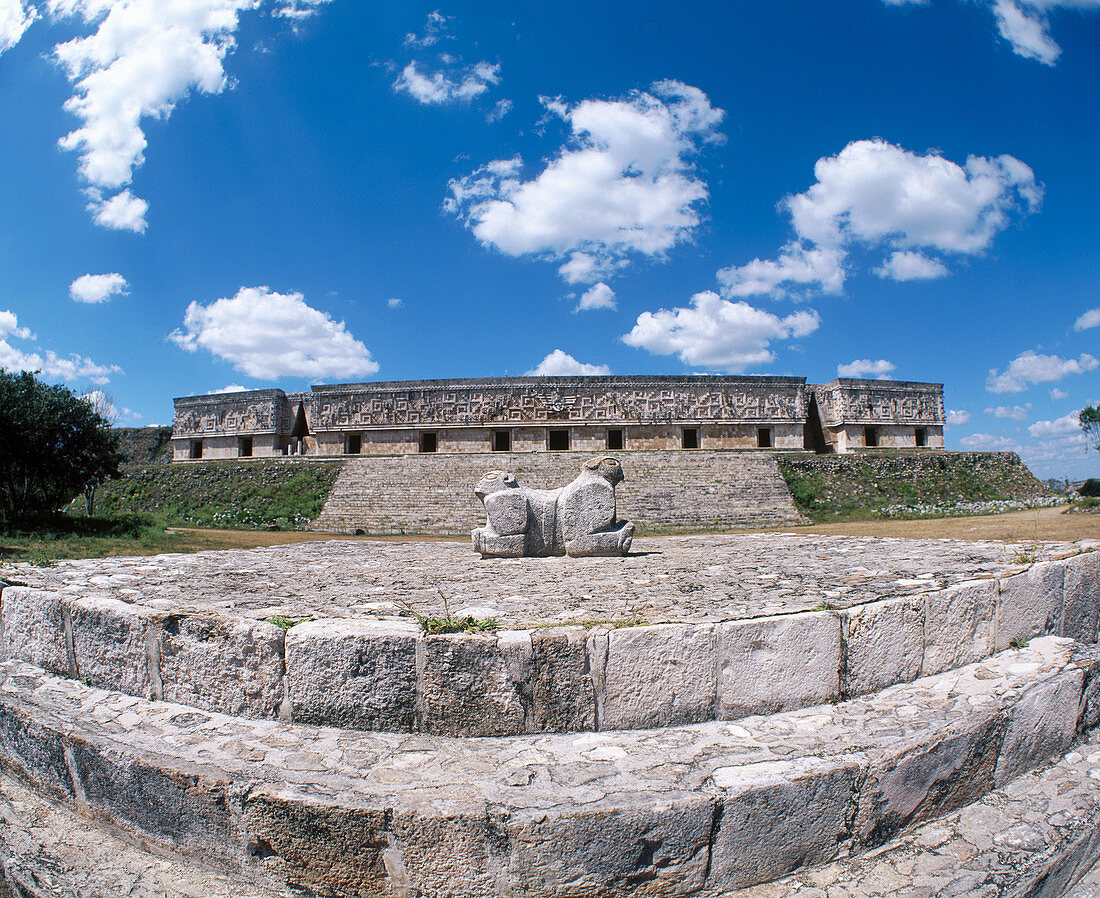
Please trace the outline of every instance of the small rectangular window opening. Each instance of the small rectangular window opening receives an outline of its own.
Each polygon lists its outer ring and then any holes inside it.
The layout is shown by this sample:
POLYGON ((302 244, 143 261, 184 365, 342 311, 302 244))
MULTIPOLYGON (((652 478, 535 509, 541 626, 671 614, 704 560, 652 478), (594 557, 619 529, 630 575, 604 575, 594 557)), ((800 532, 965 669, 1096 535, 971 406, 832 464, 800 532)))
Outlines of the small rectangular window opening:
POLYGON ((420 453, 436 453, 438 446, 437 433, 422 433, 420 436, 420 453))
POLYGON ((570 447, 570 434, 568 430, 550 430, 548 436, 548 449, 552 451, 567 451, 570 447))
POLYGON ((511 450, 511 444, 510 431, 506 430, 493 431, 493 440, 492 445, 493 451, 502 452, 507 452, 511 450))
POLYGON ((346 445, 345 450, 346 454, 350 454, 354 455, 361 454, 362 450, 362 436, 359 434, 349 434, 346 438, 346 445))
POLYGON ((684 428, 682 431, 682 449, 695 449, 699 448, 699 436, 697 428, 684 428))
POLYGON ((190 442, 190 450, 189 455, 190 459, 201 459, 203 456, 203 442, 200 440, 196 440, 190 442))
POLYGON ((622 429, 609 429, 607 432, 607 449, 614 451, 622 450, 624 447, 624 433, 622 429))
POLYGON ((923 447, 927 446, 927 433, 925 428, 915 428, 915 445, 918 447, 923 447))
POLYGON ((763 427, 758 429, 758 448, 772 448, 772 428, 763 427))
POLYGON ((869 448, 878 447, 879 443, 877 427, 867 427, 865 430, 865 446, 869 448))
POLYGON ((239 457, 251 457, 253 454, 253 437, 244 437, 239 440, 239 457))

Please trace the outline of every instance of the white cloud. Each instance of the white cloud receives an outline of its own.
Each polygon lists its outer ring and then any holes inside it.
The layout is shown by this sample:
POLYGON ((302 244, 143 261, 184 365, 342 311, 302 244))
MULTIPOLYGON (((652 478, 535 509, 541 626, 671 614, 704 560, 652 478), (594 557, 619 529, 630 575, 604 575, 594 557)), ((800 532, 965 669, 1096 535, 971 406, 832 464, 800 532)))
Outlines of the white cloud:
POLYGON ((768 347, 772 341, 804 336, 816 330, 821 321, 814 310, 801 311, 783 318, 755 308, 744 302, 731 302, 710 291, 694 294, 690 307, 642 313, 631 331, 622 338, 625 343, 661 355, 677 354, 684 364, 718 368, 738 374, 751 366, 770 363, 775 357, 768 347))
POLYGON ((527 376, 563 376, 586 375, 610 375, 610 368, 606 365, 595 365, 581 362, 557 348, 545 357, 535 368, 527 372, 527 376))
MULTIPOLYGON (((1062 50, 1049 33, 1048 13, 1061 9, 1074 9, 1083 11, 1100 9, 1100 0, 984 0, 993 13, 1000 34, 1011 46, 1017 55, 1049 65, 1055 65, 1062 50)), ((910 3, 924 5, 927 0, 883 0, 887 6, 902 6, 910 3)))
POLYGON ((0 369, 11 371, 39 371, 49 379, 69 381, 85 377, 97 384, 107 384, 111 375, 122 371, 117 365, 106 366, 97 364, 89 358, 75 354, 60 356, 51 350, 45 350, 43 355, 37 351, 25 351, 12 345, 7 338, 35 341, 35 337, 28 328, 19 326, 16 316, 8 310, 0 310, 0 369))
POLYGON ((239 370, 251 377, 270 380, 285 376, 320 377, 346 377, 372 374, 379 369, 365 346, 348 332, 343 322, 335 322, 328 314, 309 307, 300 293, 279 294, 262 285, 251 288, 242 287, 234 297, 219 299, 206 306, 191 302, 184 316, 184 330, 174 330, 168 337, 183 349, 193 352, 201 347, 230 362, 239 370))
POLYGON ((497 101, 493 109, 486 114, 486 121, 492 123, 500 121, 512 110, 514 105, 512 100, 506 98, 497 101))
MULTIPOLYGON (((80 153, 80 173, 88 185, 95 222, 105 227, 143 232, 148 204, 125 188, 143 162, 147 140, 141 124, 144 118, 167 119, 177 103, 195 91, 218 95, 229 83, 222 63, 234 48, 240 13, 260 8, 265 0, 45 0, 44 6, 53 19, 80 20, 81 35, 54 47, 54 57, 73 85, 73 93, 63 107, 80 120, 80 125, 59 141, 61 148, 80 153)), ((314 13, 330 0, 273 0, 273 14, 297 22, 314 13)))
POLYGON ((237 384, 231 384, 224 387, 210 391, 210 395, 219 394, 225 394, 239 392, 243 392, 251 390, 252 388, 237 384))
POLYGON ((1087 311, 1080 316, 1074 323, 1074 330, 1079 331, 1095 327, 1100 326, 1100 307, 1098 307, 1087 311))
POLYGON ((615 292, 605 283, 599 282, 583 293, 575 311, 598 309, 616 309, 615 292))
POLYGON ((1073 374, 1079 374, 1094 370, 1100 365, 1100 361, 1088 354, 1083 354, 1077 359, 1063 359, 1056 355, 1042 355, 1029 350, 1018 355, 1009 365, 1003 374, 996 369, 990 370, 986 385, 988 391, 999 394, 1023 392, 1032 384, 1055 382, 1073 374))
POLYGON ((882 278, 898 281, 921 280, 935 279, 947 276, 948 270, 942 262, 915 251, 894 251, 881 266, 873 270, 873 273, 882 278))
POLYGON ((424 48, 432 46, 444 39, 453 39, 446 33, 447 23, 452 17, 445 16, 438 9, 428 14, 426 21, 423 35, 419 36, 412 32, 407 33, 404 40, 404 45, 416 48, 424 48))
POLYGON ((0 53, 14 46, 19 42, 27 28, 31 25, 38 15, 37 11, 34 7, 19 0, 0 0, 0 53))
POLYGON ((969 411, 965 410, 948 410, 946 416, 946 424, 954 426, 961 426, 969 423, 971 416, 969 411))
POLYGON ((85 303, 101 303, 107 301, 112 295, 124 295, 128 293, 128 283, 120 274, 115 273, 96 275, 86 274, 79 277, 72 282, 69 288, 70 297, 75 301, 85 303))
POLYGON ((838 377, 847 378, 865 378, 872 376, 878 379, 891 379, 890 374, 897 368, 894 364, 884 359, 875 360, 867 359, 857 359, 850 363, 838 365, 837 370, 838 377))
POLYGON ((1031 402, 1023 406, 1018 405, 1010 407, 1004 406, 991 407, 985 409, 985 414, 1000 419, 1009 419, 1017 421, 1025 420, 1029 415, 1032 408, 1031 402))
POLYGON ((782 247, 775 261, 759 260, 717 272, 725 296, 743 296, 767 293, 781 295, 786 284, 838 294, 843 286, 849 249, 856 247, 887 252, 887 256, 875 272, 880 276, 903 280, 941 276, 947 272, 943 261, 927 256, 928 251, 969 255, 982 253, 1010 222, 1014 210, 1036 211, 1043 195, 1030 167, 1011 156, 971 157, 961 166, 933 152, 921 156, 879 139, 852 142, 835 156, 820 158, 815 165, 816 182, 806 192, 786 197, 779 206, 788 213, 797 239, 782 247))
POLYGON ((320 7, 325 5, 332 0, 284 0, 276 5, 273 16, 286 18, 296 23, 313 16, 318 12, 320 7))
POLYGON ((693 159, 701 144, 723 139, 716 128, 725 113, 713 107, 702 90, 668 79, 619 100, 585 100, 571 107, 562 100, 542 100, 548 111, 569 123, 571 139, 535 178, 524 180, 520 158, 495 160, 450 183, 445 209, 459 216, 482 244, 511 256, 532 256, 565 261, 559 273, 571 283, 589 283, 603 278, 634 256, 660 257, 678 243, 688 240, 701 219, 699 207, 707 197, 707 187, 695 172, 693 159))
POLYGON ((1009 438, 999 435, 984 433, 978 433, 960 439, 960 445, 967 449, 974 450, 999 451, 1019 451, 1019 445, 1009 438))
POLYGON ((1050 399, 1053 401, 1059 401, 1069 397, 1069 392, 1057 388, 1053 388, 1049 391, 1050 399))
POLYGON ((402 308, 405 302, 400 298, 392 297, 387 300, 387 306, 392 309, 402 308))
POLYGON ((1079 412, 1075 411, 1054 420, 1041 420, 1029 426, 1028 430, 1032 437, 1042 439, 1083 435, 1079 421, 1079 412))
POLYGON ((468 102, 481 95, 500 82, 500 66, 483 61, 470 66, 447 71, 438 70, 431 73, 421 72, 415 60, 407 64, 393 85, 396 92, 405 92, 422 104, 439 105, 451 102, 468 102))

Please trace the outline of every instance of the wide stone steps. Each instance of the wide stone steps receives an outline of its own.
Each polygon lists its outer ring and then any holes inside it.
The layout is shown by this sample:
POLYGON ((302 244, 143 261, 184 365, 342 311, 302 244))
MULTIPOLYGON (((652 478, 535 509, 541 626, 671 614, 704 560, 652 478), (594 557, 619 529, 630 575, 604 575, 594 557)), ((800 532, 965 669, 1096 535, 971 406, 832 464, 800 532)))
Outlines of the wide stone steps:
MULTIPOLYGON (((523 485, 543 489, 565 485, 575 477, 592 452, 544 453, 473 453, 402 456, 368 456, 346 462, 313 529, 338 532, 464 533, 484 522, 484 512, 472 489, 486 470, 507 470, 516 473, 523 485)), ((663 451, 625 451, 617 453, 628 479, 617 487, 618 515, 650 529, 749 526, 802 521, 771 454, 756 452, 663 451)))
POLYGON ((257 886, 343 896, 546 896, 723 894, 880 846, 911 827, 956 812, 1066 751, 1100 716, 1097 649, 1045 636, 970 665, 860 698, 786 713, 656 730, 473 738, 361 732, 240 718, 90 687, 17 661, 0 665, 0 736, 6 768, 36 788, 150 846, 194 857, 257 886))

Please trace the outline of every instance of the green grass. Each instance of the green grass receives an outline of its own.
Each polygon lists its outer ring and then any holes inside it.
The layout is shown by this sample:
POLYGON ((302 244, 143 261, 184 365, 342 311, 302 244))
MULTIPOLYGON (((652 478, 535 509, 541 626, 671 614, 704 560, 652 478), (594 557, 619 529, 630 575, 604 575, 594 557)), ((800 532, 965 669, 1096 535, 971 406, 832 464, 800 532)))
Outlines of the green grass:
POLYGON ((0 561, 26 562, 40 566, 51 566, 56 560, 128 554, 144 554, 178 551, 181 541, 178 535, 167 532, 162 521, 146 515, 126 515, 115 518, 89 518, 58 515, 53 517, 28 522, 0 533, 0 561))
POLYGON ((458 633, 482 633, 495 629, 495 622, 492 618, 478 619, 471 616, 460 617, 437 616, 424 616, 417 614, 417 618, 421 628, 426 634, 435 635, 458 633))
POLYGON ((299 624, 311 621, 311 617, 293 618, 282 616, 272 616, 265 620, 286 631, 299 624))

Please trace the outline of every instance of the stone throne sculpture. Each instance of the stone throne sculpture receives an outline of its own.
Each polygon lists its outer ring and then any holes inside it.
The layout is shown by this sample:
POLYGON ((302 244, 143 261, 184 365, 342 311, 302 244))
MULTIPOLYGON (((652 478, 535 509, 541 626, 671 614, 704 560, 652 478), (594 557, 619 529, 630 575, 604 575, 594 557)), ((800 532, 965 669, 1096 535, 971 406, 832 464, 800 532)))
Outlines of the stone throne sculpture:
POLYGON ((537 490, 522 486, 514 473, 491 471, 482 477, 473 492, 483 501, 488 523, 472 531, 473 547, 484 557, 508 557, 568 555, 572 557, 625 555, 630 550, 635 524, 616 519, 615 486, 625 479, 620 463, 615 458, 604 456, 591 459, 585 463, 579 476, 566 486, 552 490, 537 490))

